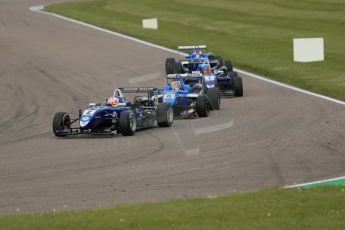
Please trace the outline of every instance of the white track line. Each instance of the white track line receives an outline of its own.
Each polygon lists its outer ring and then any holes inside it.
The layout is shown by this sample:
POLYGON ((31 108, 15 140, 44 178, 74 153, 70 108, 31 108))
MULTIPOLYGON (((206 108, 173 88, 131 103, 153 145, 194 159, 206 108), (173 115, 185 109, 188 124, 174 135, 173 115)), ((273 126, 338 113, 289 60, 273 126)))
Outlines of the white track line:
POLYGON ((318 184, 328 182, 339 180, 345 179, 345 176, 341 177, 339 177, 335 178, 322 180, 318 181, 303 183, 294 185, 286 186, 284 187, 287 188, 291 188, 302 187, 304 186, 318 184))
MULTIPOLYGON (((44 7, 43 5, 34 6, 30 7, 30 10, 36 12, 52 16, 71 22, 84 26, 103 32, 119 37, 123 38, 142 44, 159 49, 169 52, 182 55, 186 55, 186 54, 175 50, 158 45, 145 41, 126 35, 119 33, 115 32, 102 28, 70 18, 53 13, 43 11, 44 7)), ((344 101, 339 100, 319 94, 315 93, 286 84, 266 78, 262 76, 245 71, 238 69, 234 69, 244 75, 264 81, 285 88, 301 93, 302 93, 319 98, 325 100, 342 105, 345 105, 344 101)), ((345 178, 345 177, 336 178, 327 180, 323 180, 307 183, 294 185, 290 186, 286 186, 286 188, 290 188, 297 187, 310 184, 315 184, 324 182, 329 181, 345 178)))

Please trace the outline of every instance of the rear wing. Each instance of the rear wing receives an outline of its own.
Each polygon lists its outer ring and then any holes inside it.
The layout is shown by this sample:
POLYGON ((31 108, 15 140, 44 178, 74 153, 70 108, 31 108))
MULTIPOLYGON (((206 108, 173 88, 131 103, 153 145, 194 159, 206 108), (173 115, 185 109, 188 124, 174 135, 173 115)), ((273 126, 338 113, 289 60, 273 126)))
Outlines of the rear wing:
POLYGON ((193 46, 178 46, 178 49, 181 50, 190 50, 203 49, 207 49, 207 46, 205 45, 195 45, 193 46))
POLYGON ((126 93, 150 93, 155 92, 159 89, 155 87, 123 87, 118 89, 122 90, 121 91, 121 92, 126 93))

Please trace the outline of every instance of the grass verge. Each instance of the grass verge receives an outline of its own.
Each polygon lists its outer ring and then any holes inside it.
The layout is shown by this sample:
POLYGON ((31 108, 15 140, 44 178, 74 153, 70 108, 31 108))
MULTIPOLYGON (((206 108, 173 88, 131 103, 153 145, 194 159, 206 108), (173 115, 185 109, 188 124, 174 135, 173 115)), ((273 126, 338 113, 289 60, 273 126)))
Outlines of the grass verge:
POLYGON ((164 229, 209 230, 235 229, 239 230, 250 229, 280 230, 287 229, 310 229, 315 230, 322 229, 343 230, 345 226, 345 186, 323 186, 309 189, 282 189, 274 188, 248 193, 240 193, 211 199, 203 198, 198 198, 187 200, 176 200, 153 203, 149 203, 134 205, 119 205, 114 208, 38 214, 16 215, 0 217, 0 229, 116 229, 127 230, 131 229, 152 230, 164 229))
POLYGON ((177 45, 207 44, 210 51, 232 59, 236 67, 263 75, 273 79, 336 98, 345 100, 345 45, 344 41, 345 27, 345 2, 341 0, 244 0, 217 0, 209 1, 191 0, 187 1, 181 0, 86 0, 82 1, 54 4, 46 7, 46 10, 52 12, 93 24, 158 44, 176 49, 177 45), (310 63, 293 63, 292 39, 298 37, 325 37, 325 61, 310 63), (159 17, 159 30, 147 30, 141 28, 141 19, 159 17))

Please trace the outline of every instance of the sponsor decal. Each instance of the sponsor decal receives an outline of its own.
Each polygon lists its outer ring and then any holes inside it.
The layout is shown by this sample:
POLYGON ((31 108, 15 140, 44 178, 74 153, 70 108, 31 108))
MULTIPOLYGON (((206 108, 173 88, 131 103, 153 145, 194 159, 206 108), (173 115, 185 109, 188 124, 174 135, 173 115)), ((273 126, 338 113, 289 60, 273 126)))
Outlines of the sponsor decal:
POLYGON ((205 75, 205 81, 214 81, 215 80, 215 76, 213 75, 205 75))
POLYGON ((173 100, 175 98, 175 94, 173 93, 169 93, 164 95, 164 100, 173 100))
POLYGON ((91 120, 89 119, 92 117, 88 116, 82 116, 80 120, 83 122, 87 122, 91 120))
POLYGON ((90 108, 92 109, 88 109, 83 112, 83 115, 87 115, 91 116, 98 110, 94 109, 90 108))
POLYGON ((131 87, 126 87, 121 89, 125 92, 139 92, 137 93, 144 92, 148 92, 153 91, 156 89, 152 87, 133 87, 135 88, 131 87))
POLYGON ((80 126, 83 127, 87 125, 90 121, 91 120, 91 116, 87 115, 83 115, 80 119, 80 126))

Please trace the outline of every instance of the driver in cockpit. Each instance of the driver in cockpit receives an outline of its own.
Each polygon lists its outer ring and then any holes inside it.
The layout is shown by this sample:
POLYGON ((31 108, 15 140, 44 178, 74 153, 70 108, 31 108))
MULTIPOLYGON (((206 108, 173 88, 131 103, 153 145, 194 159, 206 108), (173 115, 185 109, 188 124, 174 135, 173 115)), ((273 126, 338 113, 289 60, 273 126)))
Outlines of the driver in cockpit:
POLYGON ((212 70, 213 71, 209 64, 204 63, 206 64, 201 64, 200 67, 202 73, 206 75, 208 75, 212 74, 212 70))
POLYGON ((111 106, 113 107, 117 107, 121 105, 120 102, 120 98, 115 96, 111 96, 113 97, 109 97, 106 101, 106 104, 111 106))
POLYGON ((182 86, 180 81, 173 81, 170 83, 170 87, 173 91, 177 91, 182 89, 182 86))

